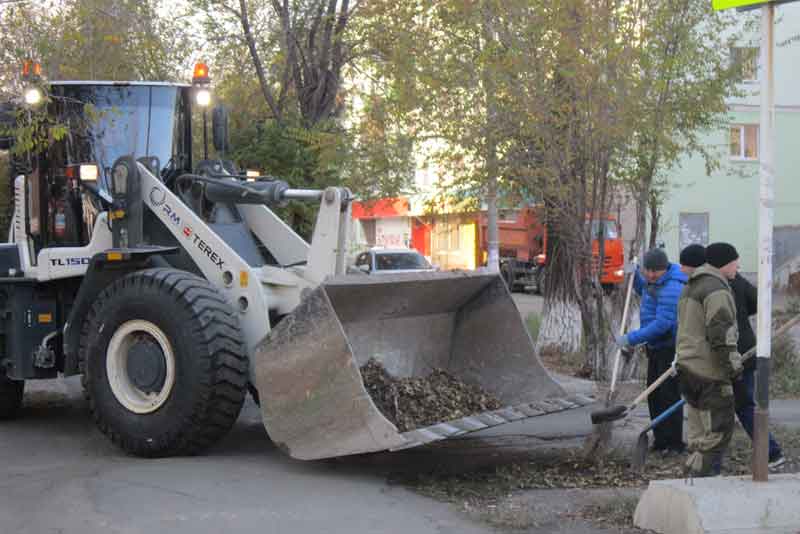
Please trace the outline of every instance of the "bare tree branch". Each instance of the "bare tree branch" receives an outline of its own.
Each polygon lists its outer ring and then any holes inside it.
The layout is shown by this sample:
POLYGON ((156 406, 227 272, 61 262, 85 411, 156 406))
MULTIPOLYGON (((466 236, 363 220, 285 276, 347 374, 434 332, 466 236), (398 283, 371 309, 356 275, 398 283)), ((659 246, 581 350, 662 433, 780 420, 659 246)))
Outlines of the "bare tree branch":
POLYGON ((271 90, 267 82, 262 62, 257 50, 255 40, 252 33, 248 17, 246 0, 240 0, 241 18, 240 18, 242 27, 248 47, 259 81, 263 95, 278 123, 282 123, 282 110, 277 106, 271 90))

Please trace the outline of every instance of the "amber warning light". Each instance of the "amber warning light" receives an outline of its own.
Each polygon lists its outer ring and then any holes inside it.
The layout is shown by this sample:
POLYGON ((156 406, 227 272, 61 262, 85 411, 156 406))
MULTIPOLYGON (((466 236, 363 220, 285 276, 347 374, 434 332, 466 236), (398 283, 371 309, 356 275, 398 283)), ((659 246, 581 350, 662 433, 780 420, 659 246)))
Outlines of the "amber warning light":
POLYGON ((205 63, 197 63, 194 68, 193 76, 192 80, 193 84, 206 84, 210 82, 208 67, 205 63))
POLYGON ((41 77, 41 65, 37 62, 30 60, 26 60, 23 64, 22 75, 24 79, 28 79, 32 77, 41 77))

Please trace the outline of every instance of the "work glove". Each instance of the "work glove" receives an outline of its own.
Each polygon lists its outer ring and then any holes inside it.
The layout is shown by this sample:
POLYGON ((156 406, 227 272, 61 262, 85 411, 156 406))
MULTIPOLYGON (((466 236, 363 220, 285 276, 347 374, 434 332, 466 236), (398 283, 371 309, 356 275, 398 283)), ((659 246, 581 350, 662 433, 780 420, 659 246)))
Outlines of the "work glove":
POLYGON ((741 376, 737 379, 733 379, 732 383, 735 405, 737 411, 743 408, 749 404, 751 400, 747 387, 741 376))
POLYGON ((740 379, 744 368, 743 366, 742 357, 738 351, 733 351, 729 353, 729 359, 731 366, 731 379, 735 381, 736 380, 740 379))
POLYGON ((639 268, 638 263, 634 262, 629 262, 624 264, 624 273, 627 274, 635 273, 638 269, 639 268))
POLYGON ((620 349, 625 350, 630 346, 629 340, 627 335, 615 335, 614 339, 616 344, 620 349))

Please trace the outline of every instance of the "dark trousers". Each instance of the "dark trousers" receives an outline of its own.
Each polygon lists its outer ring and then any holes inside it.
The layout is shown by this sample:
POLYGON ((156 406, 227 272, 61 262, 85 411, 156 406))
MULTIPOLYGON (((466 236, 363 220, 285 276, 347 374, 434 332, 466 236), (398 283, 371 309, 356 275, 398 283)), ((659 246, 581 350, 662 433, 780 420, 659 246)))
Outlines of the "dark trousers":
MULTIPOLYGON (((669 449, 682 450, 685 446, 683 440, 683 409, 681 408, 653 429, 655 449, 669 449)), ((677 377, 670 377, 648 396, 648 403, 651 420, 655 418, 681 399, 677 377)), ((648 365, 647 382, 648 386, 669 369, 675 355, 675 346, 670 346, 656 349, 647 348, 648 365)))
MULTIPOLYGON (((754 379, 755 371, 754 366, 743 370, 742 380, 746 386, 748 402, 736 406, 736 414, 742 426, 752 439, 754 423, 754 411, 755 405, 754 400, 754 379)), ((769 437, 769 457, 770 461, 774 460, 781 456, 782 452, 779 446, 770 432, 769 437)))

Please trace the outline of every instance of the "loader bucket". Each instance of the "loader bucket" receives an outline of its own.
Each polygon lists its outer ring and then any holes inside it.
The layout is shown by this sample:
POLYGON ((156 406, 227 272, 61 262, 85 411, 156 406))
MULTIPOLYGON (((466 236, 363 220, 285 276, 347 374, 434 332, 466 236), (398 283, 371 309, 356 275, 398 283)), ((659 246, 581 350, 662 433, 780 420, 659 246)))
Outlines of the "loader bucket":
POLYGON ((295 459, 316 459, 411 447, 524 418, 567 409, 590 402, 587 398, 570 398, 550 376, 534 352, 530 336, 502 279, 496 274, 468 272, 428 272, 382 276, 347 275, 328 279, 304 298, 298 307, 278 324, 255 351, 255 377, 265 426, 273 441, 295 459), (437 367, 466 383, 476 385, 502 402, 507 407, 401 433, 375 406, 363 384, 359 368, 373 357, 394 377, 425 376, 437 367))

